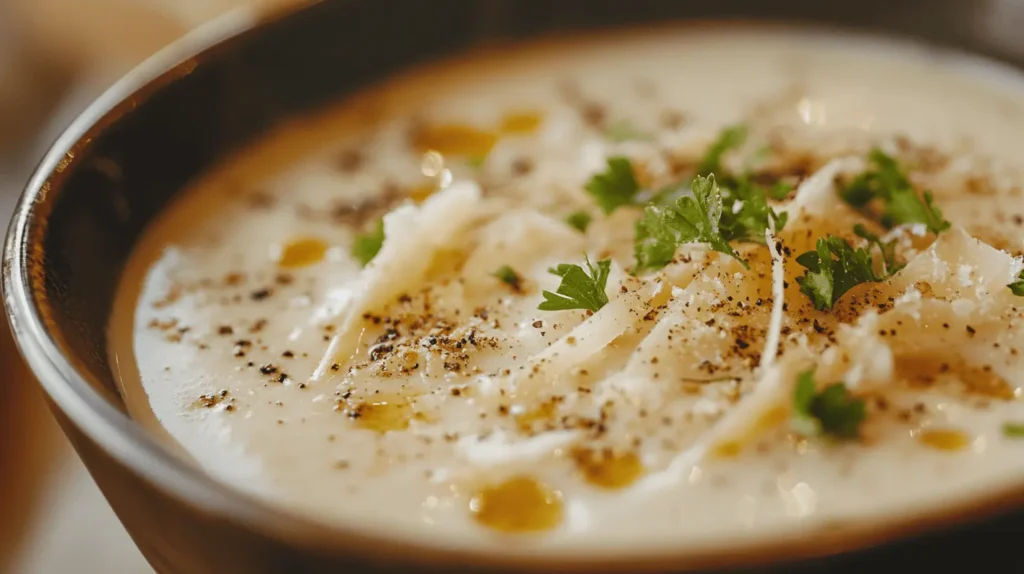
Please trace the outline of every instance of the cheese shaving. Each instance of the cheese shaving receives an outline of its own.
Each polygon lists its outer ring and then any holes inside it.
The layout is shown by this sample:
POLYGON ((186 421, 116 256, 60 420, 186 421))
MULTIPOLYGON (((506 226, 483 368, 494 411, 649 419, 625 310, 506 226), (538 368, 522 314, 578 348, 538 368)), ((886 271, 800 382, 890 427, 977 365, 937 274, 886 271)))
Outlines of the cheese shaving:
POLYGON ((342 310, 342 321, 338 332, 334 335, 324 356, 311 377, 314 381, 322 378, 335 362, 346 359, 355 353, 362 331, 360 327, 363 315, 383 307, 408 290, 415 288, 429 270, 435 255, 446 248, 461 242, 462 232, 475 218, 481 195, 479 185, 469 181, 460 181, 433 195, 419 207, 406 203, 384 216, 385 239, 379 253, 367 266, 359 277, 360 286, 355 290, 359 295, 342 310))
POLYGON ((770 367, 774 362, 779 349, 783 317, 784 303, 784 261, 781 249, 781 243, 777 244, 771 229, 765 229, 765 240, 772 257, 772 289, 773 303, 764 350, 761 357, 760 368, 764 370, 770 367))

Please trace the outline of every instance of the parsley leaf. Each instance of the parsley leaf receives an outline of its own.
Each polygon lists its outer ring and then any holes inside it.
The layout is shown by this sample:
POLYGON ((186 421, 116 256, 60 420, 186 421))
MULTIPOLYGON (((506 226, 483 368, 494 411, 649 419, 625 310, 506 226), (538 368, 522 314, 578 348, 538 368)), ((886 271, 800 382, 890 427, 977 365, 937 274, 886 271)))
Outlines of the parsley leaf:
POLYGON ((817 392, 812 369, 799 374, 793 397, 794 418, 792 422, 794 430, 805 436, 814 436, 822 434, 841 439, 855 439, 859 434, 859 428, 866 416, 864 400, 851 396, 843 382, 834 383, 817 392))
POLYGON ((784 212, 777 214, 767 203, 769 191, 744 177, 733 181, 730 187, 723 187, 723 203, 734 208, 725 210, 722 217, 723 234, 729 239, 764 244, 764 230, 770 226, 776 231, 782 230, 788 219, 788 214, 784 212))
POLYGON ((1003 433, 1006 437, 1018 439, 1024 439, 1024 423, 1016 423, 1008 422, 1003 424, 1003 433))
POLYGON ((854 232, 859 236, 869 241, 869 247, 854 249, 845 239, 832 235, 818 239, 815 250, 803 253, 795 259, 798 263, 807 269, 802 277, 797 278, 801 292, 808 296, 818 310, 830 309, 849 290, 861 283, 882 281, 906 265, 897 262, 895 258, 895 242, 883 242, 861 225, 855 225, 854 232), (870 248, 873 244, 880 248, 883 263, 881 273, 876 273, 870 248))
POLYGON ((618 207, 632 204, 636 195, 640 190, 640 186, 636 179, 632 165, 629 159, 624 157, 613 157, 607 159, 607 167, 605 171, 592 176, 585 186, 585 190, 592 196, 605 214, 610 214, 618 207))
POLYGON ((715 173, 720 173, 722 170, 721 160, 725 153, 735 148, 742 146, 747 137, 747 128, 743 125, 738 125, 724 129, 716 140, 709 147, 699 165, 697 171, 698 175, 705 176, 715 173))
POLYGON ((1024 270, 1022 270, 1015 281, 1007 286, 1015 296, 1024 296, 1024 270))
POLYGON ((497 279, 510 286, 515 292, 521 292, 522 288, 522 278, 514 269, 507 265, 503 265, 497 270, 493 274, 497 279))
POLYGON ((545 300, 538 306, 539 310, 550 311, 559 310, 582 309, 596 312, 609 302, 605 291, 610 271, 610 260, 606 259, 598 262, 595 267, 585 255, 586 272, 581 266, 574 264, 560 264, 554 268, 550 268, 549 272, 562 278, 561 282, 555 293, 545 290, 542 294, 545 300))
POLYGON ((617 143, 640 140, 640 141, 654 139, 651 134, 639 130, 631 123, 625 120, 620 120, 608 126, 604 134, 607 139, 613 142, 617 143))
POLYGON ((943 218, 941 210, 935 205, 932 193, 928 191, 919 196, 894 159, 878 149, 874 149, 868 154, 872 168, 857 176, 844 188, 839 190, 841 198, 855 208, 863 208, 874 199, 882 199, 884 206, 881 223, 889 228, 902 224, 914 223, 923 224, 933 233, 937 234, 949 228, 951 224, 943 218))
POLYGON ((378 219, 372 230, 357 235, 354 240, 351 250, 352 256, 364 267, 375 257, 382 247, 385 237, 383 219, 378 219))
POLYGON ((577 211, 566 217, 566 223, 584 234, 589 226, 592 221, 592 216, 588 213, 584 211, 577 211))
POLYGON ((637 262, 636 272, 661 268, 671 261, 677 248, 683 243, 705 243, 715 250, 735 258, 748 270, 748 265, 729 244, 729 238, 724 235, 720 226, 723 214, 722 193, 713 174, 706 177, 699 176, 693 181, 692 188, 693 195, 678 198, 674 205, 663 206, 652 203, 645 208, 643 217, 636 223, 636 237, 634 252, 637 262))
POLYGON ((870 245, 878 247, 882 258, 882 274, 879 279, 886 278, 894 274, 906 266, 906 263, 898 262, 895 253, 896 241, 882 242, 878 236, 868 231, 864 225, 860 224, 856 224, 853 229, 855 234, 869 242, 870 245))

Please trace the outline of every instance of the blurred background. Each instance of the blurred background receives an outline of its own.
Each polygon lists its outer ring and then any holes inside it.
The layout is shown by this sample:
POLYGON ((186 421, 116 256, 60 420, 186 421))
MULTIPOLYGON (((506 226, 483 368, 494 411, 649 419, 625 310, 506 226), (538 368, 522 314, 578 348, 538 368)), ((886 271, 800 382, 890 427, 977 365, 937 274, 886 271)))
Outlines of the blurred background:
MULTIPOLYGON (((231 9, 262 8, 289 0, 0 0, 0 230, 5 230, 16 198, 34 165, 56 135, 96 96, 133 66, 193 28, 231 9)), ((51 417, 41 395, 17 356, 4 319, 0 319, 0 574, 152 574, 51 417)))

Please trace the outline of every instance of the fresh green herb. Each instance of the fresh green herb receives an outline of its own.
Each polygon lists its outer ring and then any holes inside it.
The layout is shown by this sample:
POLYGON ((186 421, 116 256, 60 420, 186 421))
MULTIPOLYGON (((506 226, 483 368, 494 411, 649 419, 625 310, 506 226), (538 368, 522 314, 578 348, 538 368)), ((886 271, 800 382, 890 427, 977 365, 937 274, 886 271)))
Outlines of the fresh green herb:
POLYGON ((865 226, 861 224, 856 224, 853 229, 856 235, 869 242, 869 246, 877 246, 880 252, 882 261, 882 271, 879 279, 884 279, 894 274, 907 265, 897 261, 895 252, 896 244, 895 240, 884 242, 875 234, 869 232, 865 226))
POLYGON ((498 270, 493 273, 494 277, 511 287, 515 292, 522 292, 522 278, 514 269, 507 265, 503 265, 498 270))
POLYGON ((652 203, 645 208, 643 217, 637 222, 634 252, 637 262, 636 273, 662 268, 670 262, 677 248, 683 243, 705 243, 715 250, 735 258, 746 268, 750 267, 729 244, 729 238, 723 235, 720 225, 723 213, 722 194, 713 174, 707 177, 697 176, 692 185, 693 195, 678 198, 674 205, 663 206, 652 203))
POLYGON ((810 298, 818 310, 830 309, 849 290, 862 283, 883 281, 905 265, 896 261, 894 242, 883 242, 861 225, 855 225, 854 233, 870 242, 868 248, 854 249, 845 239, 832 235, 818 239, 815 251, 808 251, 798 256, 795 261, 807 269, 802 277, 797 279, 802 292, 810 298), (877 245, 881 251, 882 269, 880 273, 875 271, 873 259, 870 251, 871 245, 877 245))
POLYGON ((1017 439, 1017 438, 1024 439, 1024 423, 1016 423, 1008 422, 1003 424, 1003 432, 1004 436, 1017 439))
POLYGON ((715 175, 699 176, 692 182, 692 195, 677 197, 674 204, 666 204, 654 201, 645 208, 644 216, 637 222, 634 252, 637 262, 636 273, 659 269, 671 262, 677 248, 684 243, 699 242, 709 244, 711 248, 736 258, 748 269, 747 263, 728 245, 730 241, 752 242, 764 244, 765 229, 772 227, 777 231, 785 226, 788 216, 785 212, 777 213, 767 204, 767 189, 756 185, 746 178, 733 180, 733 187, 718 186, 715 175), (731 209, 723 209, 726 204, 731 209))
POLYGON ((880 150, 875 149, 868 155, 872 168, 859 175, 839 192, 842 199, 855 208, 863 208, 874 199, 882 200, 885 207, 880 222, 889 228, 902 224, 924 224, 931 233, 937 234, 949 228, 951 224, 944 219, 940 209, 934 205, 934 196, 928 191, 919 196, 895 160, 880 150))
POLYGON ((777 214, 768 204, 768 190, 754 183, 748 178, 740 178, 733 181, 730 187, 722 187, 723 203, 727 206, 739 206, 724 210, 722 217, 723 234, 730 240, 765 244, 765 229, 770 227, 775 231, 782 231, 788 219, 788 214, 784 212, 777 214))
POLYGON ((592 221, 592 216, 588 213, 584 211, 577 211, 566 217, 566 223, 584 234, 592 221))
POLYGON ((467 157, 466 162, 468 166, 474 169, 478 169, 482 168, 486 160, 486 156, 472 156, 468 158, 467 157))
POLYGON ((842 382, 835 383, 818 392, 812 369, 799 374, 793 396, 794 417, 792 423, 794 430, 805 436, 811 437, 822 434, 840 439, 855 439, 859 434, 859 429, 866 416, 865 404, 863 400, 852 396, 842 382))
POLYGON ((610 125, 605 131, 605 137, 612 142, 619 143, 627 141, 646 140, 654 139, 651 134, 639 130, 631 123, 625 120, 620 120, 610 125))
POLYGON ((841 296, 858 284, 876 281, 870 253, 867 249, 853 249, 845 239, 831 235, 825 238, 818 238, 815 251, 809 251, 798 256, 796 261, 808 270, 797 280, 803 293, 810 298, 817 309, 822 310, 831 308, 841 296))
POLYGON ((585 190, 592 196, 605 214, 609 214, 621 206, 633 204, 635 197, 641 188, 636 179, 632 164, 628 158, 622 157, 612 157, 607 160, 607 167, 605 171, 592 176, 585 186, 585 190))
POLYGON ((1024 269, 1017 275, 1017 280, 1012 283, 1007 286, 1015 296, 1024 296, 1024 269))
POLYGON ((736 125, 728 128, 722 131, 716 141, 712 143, 706 152, 698 167, 697 174, 703 176, 707 176, 713 173, 722 173, 722 168, 721 161, 724 154, 733 149, 742 146, 747 137, 747 128, 743 125, 736 125))
POLYGON ((778 200, 784 200, 792 193, 795 187, 792 183, 780 180, 774 183, 768 191, 768 195, 773 199, 778 200))
POLYGON ((561 282, 555 293, 545 290, 542 294, 545 300, 539 305, 538 309, 546 311, 580 309, 596 312, 609 302, 605 291, 610 271, 610 260, 606 259, 598 262, 595 267, 585 255, 586 272, 581 266, 574 264, 560 264, 556 267, 549 269, 549 272, 562 278, 561 282))
POLYGON ((371 231, 359 234, 355 238, 351 250, 352 255, 364 268, 375 257, 382 247, 385 237, 383 219, 378 219, 371 231))

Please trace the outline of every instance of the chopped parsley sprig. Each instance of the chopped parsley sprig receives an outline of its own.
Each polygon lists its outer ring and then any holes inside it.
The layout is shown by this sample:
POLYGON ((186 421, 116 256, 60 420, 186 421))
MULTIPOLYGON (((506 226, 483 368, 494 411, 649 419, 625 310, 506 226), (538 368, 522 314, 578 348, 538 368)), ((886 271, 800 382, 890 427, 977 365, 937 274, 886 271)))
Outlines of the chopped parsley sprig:
POLYGON ((843 382, 833 383, 818 392, 812 369, 799 374, 792 398, 794 413, 792 424, 793 429, 804 436, 810 437, 824 435, 839 439, 854 439, 859 436, 860 426, 866 417, 865 401, 851 395, 843 382))
POLYGON ((654 139, 653 135, 639 129, 629 121, 621 120, 610 124, 605 131, 605 137, 610 141, 616 143, 620 143, 628 141, 648 141, 654 139))
POLYGON ((803 253, 796 258, 796 262, 807 269, 802 277, 797 278, 801 292, 808 296, 818 310, 830 309, 844 294, 857 285, 863 283, 883 281, 905 266, 895 260, 895 242, 882 242, 879 237, 871 233, 863 226, 858 224, 854 228, 855 234, 869 242, 869 247, 855 249, 843 238, 833 235, 818 239, 815 250, 803 253), (871 246, 877 246, 881 253, 881 272, 876 272, 871 250, 871 246))
POLYGON ((522 278, 513 268, 508 265, 503 265, 493 273, 493 276, 510 287, 513 291, 518 292, 522 291, 523 282, 522 278))
POLYGON ((634 252, 637 262, 636 273, 660 269, 671 261, 677 248, 684 243, 703 243, 715 250, 735 258, 746 268, 750 267, 730 245, 730 241, 764 243, 764 230, 770 227, 781 231, 787 220, 787 213, 776 213, 767 203, 766 190, 758 186, 743 184, 735 188, 720 187, 714 174, 696 177, 691 185, 692 195, 679 196, 673 204, 663 205, 653 202, 646 207, 642 218, 637 222, 634 252))
POLYGON ((350 252, 363 268, 372 260, 376 257, 382 246, 385 238, 383 219, 378 219, 370 231, 356 235, 350 252))
POLYGON ((1019 423, 1009 422, 1005 422, 1002 428, 1005 437, 1017 439, 1024 439, 1024 422, 1019 423))
POLYGON ((1016 280, 1008 285, 1008 287, 1014 295, 1019 296, 1024 296, 1024 269, 1018 275, 1016 280))
POLYGON ((709 147, 697 168, 697 175, 705 176, 715 173, 723 173, 722 158, 727 152, 744 144, 747 138, 748 131, 745 125, 736 125, 724 129, 709 147))
POLYGON ((576 211, 566 217, 565 221, 570 226, 584 234, 592 221, 592 216, 585 211, 576 211))
POLYGON ((580 265, 572 264, 560 264, 556 267, 550 268, 549 272, 562 278, 560 285, 554 293, 546 290, 542 293, 545 300, 538 306, 539 310, 548 311, 580 309, 596 312, 609 302, 605 291, 610 271, 610 259, 601 260, 595 265, 585 256, 586 272, 580 265))
POLYGON ((612 157, 607 159, 606 171, 593 175, 583 188, 594 198, 597 204, 606 215, 611 213, 619 207, 634 204, 635 197, 641 191, 641 187, 636 178, 633 167, 629 159, 624 157, 612 157))
POLYGON ((643 216, 636 225, 636 239, 634 250, 637 261, 637 272, 664 267, 672 258, 677 248, 683 243, 705 243, 712 249, 736 258, 746 268, 750 267, 729 244, 729 238, 724 235, 721 223, 723 212, 723 203, 721 191, 713 174, 707 177, 697 176, 692 185, 693 195, 678 198, 674 205, 663 206, 651 204, 646 207, 643 216))
POLYGON ((864 209, 872 201, 878 199, 884 206, 880 222, 888 228, 903 224, 924 224, 930 232, 937 234, 949 228, 951 224, 943 218, 941 210, 935 205, 932 193, 926 190, 920 197, 894 159, 877 148, 870 152, 868 159, 872 167, 854 178, 851 182, 839 191, 841 198, 855 208, 864 209))

